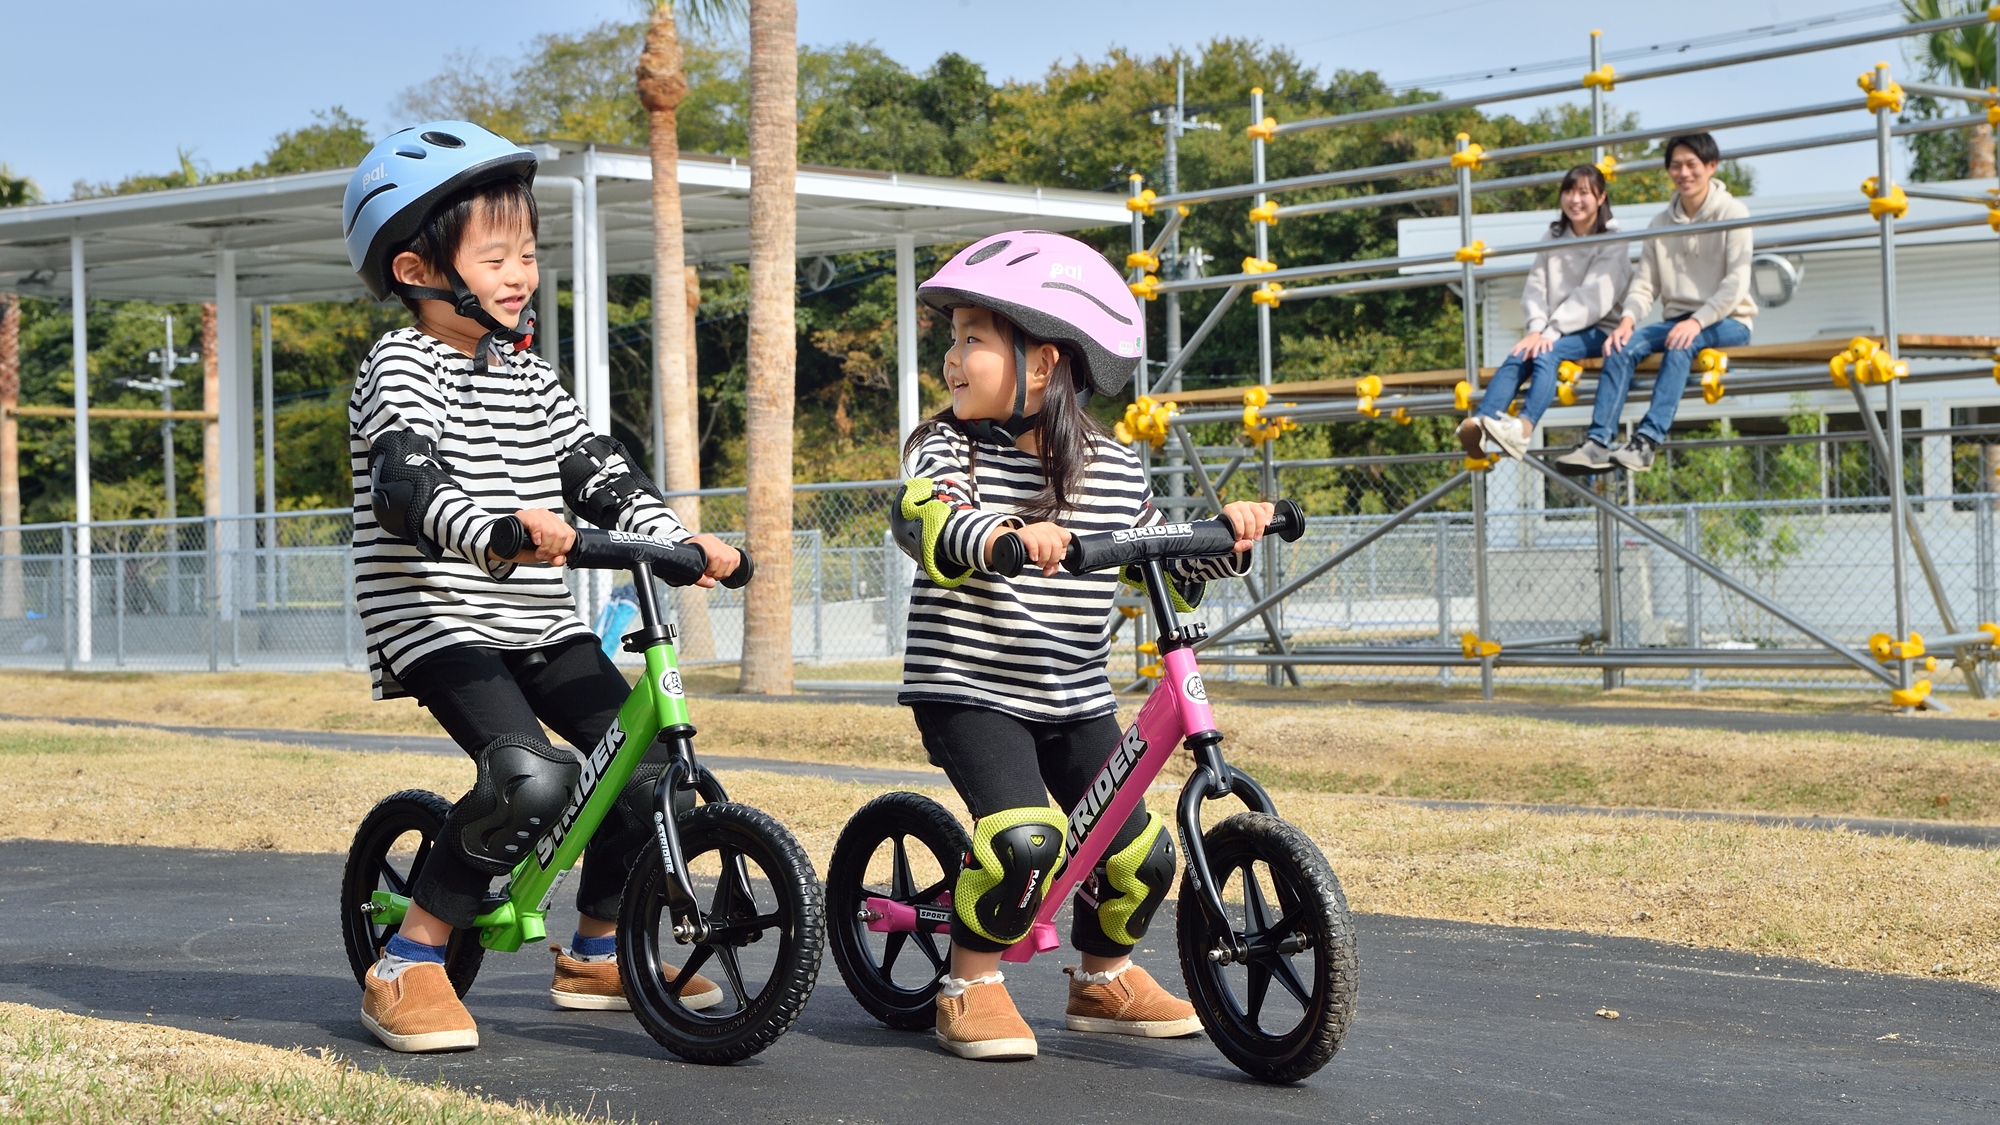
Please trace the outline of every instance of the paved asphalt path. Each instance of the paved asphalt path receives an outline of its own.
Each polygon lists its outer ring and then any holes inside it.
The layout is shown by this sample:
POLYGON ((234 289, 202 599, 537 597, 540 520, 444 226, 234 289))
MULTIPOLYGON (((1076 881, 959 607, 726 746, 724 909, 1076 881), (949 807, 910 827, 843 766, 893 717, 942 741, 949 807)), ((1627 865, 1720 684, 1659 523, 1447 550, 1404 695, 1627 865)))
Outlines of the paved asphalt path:
MULTIPOLYGON (((1635 1121, 1992 1122, 2000 1118, 2000 992, 1962 983, 1839 972, 1808 964, 1627 939, 1372 916, 1360 918, 1360 1012, 1341 1055, 1305 1084, 1277 1089, 1247 1081, 1201 1038, 1173 1041, 1110 1040, 1062 1031, 1063 980, 1053 957, 1016 971, 1008 983, 1043 1043, 1036 1063, 973 1065, 940 1054, 922 1033, 893 1033, 874 1024, 849 997, 829 959, 801 1023, 762 1056, 732 1068, 695 1067, 670 1058, 626 1014, 558 1012, 546 1000, 551 960, 544 951, 491 956, 470 998, 485 1044, 477 1051, 447 1056, 401 1057, 380 1049, 357 1021, 358 996, 334 922, 340 857, 10 841, 0 848, 0 999, 174 1025, 266 1044, 329 1047, 369 1068, 638 1121, 1055 1123, 1146 1120, 1150 1125, 1399 1119, 1510 1123, 1635 1121), (1601 1006, 1621 1012, 1616 1022, 1593 1016, 1601 1006)), ((1168 947, 1144 959, 1177 984, 1168 947)), ((1154 934, 1173 933, 1172 917, 1161 916, 1154 934)), ((552 916, 551 931, 566 932, 571 919, 552 916)))

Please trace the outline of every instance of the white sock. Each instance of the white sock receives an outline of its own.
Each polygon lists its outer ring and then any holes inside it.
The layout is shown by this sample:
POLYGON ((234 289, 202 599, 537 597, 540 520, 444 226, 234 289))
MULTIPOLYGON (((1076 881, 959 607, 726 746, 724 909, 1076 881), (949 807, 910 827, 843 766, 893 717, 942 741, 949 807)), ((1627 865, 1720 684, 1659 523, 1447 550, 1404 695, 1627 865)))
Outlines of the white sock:
POLYGON ((436 963, 409 959, 385 952, 372 971, 377 978, 386 981, 394 981, 406 970, 416 965, 436 963))
POLYGON ((954 977, 948 971, 940 978, 943 985, 941 995, 948 998, 960 997, 969 987, 979 984, 1004 983, 1004 975, 997 971, 969 979, 954 977))
POLYGON ((1089 985, 1110 983, 1133 967, 1133 963, 1129 960, 1118 968, 1103 972, 1087 972, 1079 968, 1068 970, 1074 982, 1089 985))

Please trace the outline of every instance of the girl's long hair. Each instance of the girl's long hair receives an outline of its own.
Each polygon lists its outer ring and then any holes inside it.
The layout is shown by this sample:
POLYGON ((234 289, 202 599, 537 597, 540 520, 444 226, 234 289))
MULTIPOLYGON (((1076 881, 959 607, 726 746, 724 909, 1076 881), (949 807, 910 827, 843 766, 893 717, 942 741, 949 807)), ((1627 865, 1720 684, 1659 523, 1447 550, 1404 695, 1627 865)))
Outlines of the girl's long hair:
MULTIPOLYGON (((1058 521, 1073 509, 1083 487, 1087 467, 1094 454, 1093 443, 1111 438, 1107 430, 1084 410, 1080 381, 1072 374, 1079 366, 1069 347, 1054 341, 1061 355, 1045 389, 1042 406, 1031 432, 1037 435, 1038 456, 1044 480, 1043 488, 1021 508, 1020 516, 1029 522, 1058 521)), ((949 404, 914 429, 902 450, 906 461, 928 435, 939 430, 958 430, 957 420, 949 404)), ((992 315, 1007 335, 1010 354, 1016 333, 1023 339, 1026 353, 1032 353, 1043 343, 1000 314, 992 315)), ((976 469, 976 443, 968 442, 968 476, 976 469)), ((1026 378, 1026 372, 1016 372, 1016 378, 1026 378)))
MULTIPOLYGON (((1608 184, 1601 169, 1591 164, 1580 164, 1569 169, 1561 182, 1558 194, 1558 199, 1580 183, 1587 182, 1600 200, 1594 224, 1590 234, 1604 234, 1613 216, 1608 197, 1608 184)), ((1570 232, 1570 224, 1567 215, 1560 213, 1550 227, 1551 234, 1560 238, 1570 232)))

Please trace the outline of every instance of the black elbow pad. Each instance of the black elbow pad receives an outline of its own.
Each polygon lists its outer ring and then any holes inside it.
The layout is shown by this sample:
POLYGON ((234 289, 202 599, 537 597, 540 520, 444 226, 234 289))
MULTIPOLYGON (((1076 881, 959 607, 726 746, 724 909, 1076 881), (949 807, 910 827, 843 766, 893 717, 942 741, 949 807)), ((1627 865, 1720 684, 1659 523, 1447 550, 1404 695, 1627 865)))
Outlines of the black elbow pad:
POLYGON ((649 495, 664 502, 664 497, 621 443, 599 435, 592 435, 560 462, 559 469, 565 502, 572 511, 600 528, 614 531, 620 513, 641 495, 649 495), (592 490, 589 484, 607 471, 613 454, 622 459, 623 467, 611 473, 592 490))
POLYGON ((371 445, 369 457, 372 507, 378 524, 388 535, 414 546, 427 559, 435 561, 444 555, 441 546, 423 531, 423 523, 439 488, 453 480, 438 460, 434 442, 408 429, 393 429, 380 434, 371 445))

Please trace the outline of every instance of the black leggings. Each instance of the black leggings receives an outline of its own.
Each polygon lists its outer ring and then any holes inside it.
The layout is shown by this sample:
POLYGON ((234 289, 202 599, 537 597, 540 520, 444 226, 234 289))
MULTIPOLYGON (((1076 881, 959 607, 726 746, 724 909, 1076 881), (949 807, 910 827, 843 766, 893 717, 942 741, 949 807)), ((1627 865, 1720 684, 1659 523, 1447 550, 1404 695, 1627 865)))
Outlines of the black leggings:
MULTIPOLYGON (((431 654, 399 676, 401 682, 474 760, 497 738, 511 735, 544 738, 542 722, 583 755, 588 753, 608 729, 632 689, 592 636, 525 651, 459 645, 431 654)), ((580 913, 603 921, 616 921, 625 878, 645 834, 633 831, 616 805, 583 854, 576 903, 580 913)), ((417 904, 455 928, 471 926, 492 878, 470 866, 455 845, 432 849, 412 894, 417 904)), ((666 761, 665 743, 654 744, 626 789, 626 804, 638 785, 657 776, 666 761)))
MULTIPOLYGON (((959 704, 919 702, 911 706, 930 761, 944 770, 975 819, 1010 809, 1046 806, 1052 793, 1065 817, 1086 791, 1123 736, 1114 714, 1067 723, 1030 722, 991 709, 959 704)), ((1134 947, 1113 942, 1103 932, 1095 907, 1079 894, 1073 904, 1072 944, 1083 953, 1108 957, 1126 956, 1134 947)), ((1115 834, 1106 856, 1130 844, 1145 829, 1149 815, 1142 801, 1115 834)), ((953 943, 974 951, 993 952, 1007 948, 973 932, 954 914, 951 936, 953 943)))

